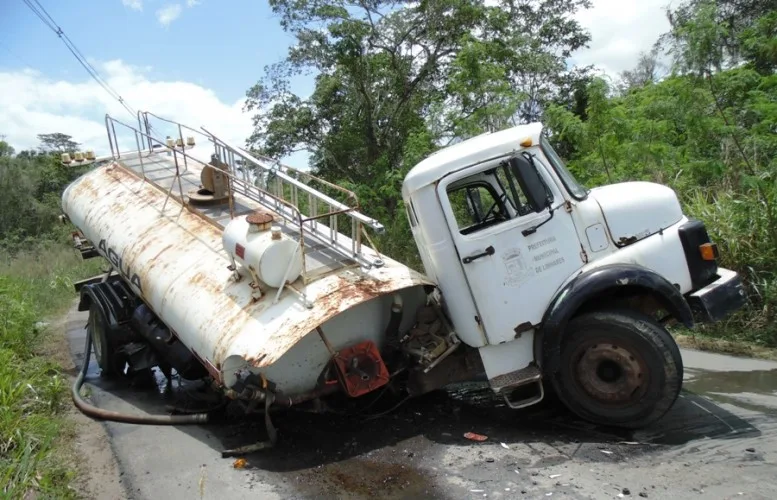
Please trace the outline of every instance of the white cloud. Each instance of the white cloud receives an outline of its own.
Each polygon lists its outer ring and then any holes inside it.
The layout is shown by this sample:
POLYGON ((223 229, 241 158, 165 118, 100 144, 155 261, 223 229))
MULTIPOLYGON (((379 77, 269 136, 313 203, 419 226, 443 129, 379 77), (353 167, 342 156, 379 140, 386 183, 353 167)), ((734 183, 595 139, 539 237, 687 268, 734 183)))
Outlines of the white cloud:
POLYGON ((669 30, 669 24, 665 14, 665 8, 671 4, 671 0, 593 0, 592 8, 578 12, 575 16, 583 26, 590 31, 592 38, 588 48, 580 50, 572 55, 573 64, 584 65, 594 64, 614 79, 621 71, 631 69, 636 65, 640 51, 649 52, 660 35, 669 30))
MULTIPOLYGON (((0 135, 18 151, 38 147, 37 134, 60 132, 70 135, 86 149, 93 149, 99 155, 110 151, 103 117, 106 113, 130 125, 135 125, 136 121, 117 101, 112 98, 95 82, 86 76, 78 81, 54 80, 35 70, 26 69, 15 71, 0 71, 0 135)), ((132 67, 118 59, 100 64, 93 62, 107 82, 134 108, 151 111, 160 116, 178 121, 197 129, 201 126, 236 146, 242 146, 252 130, 250 115, 242 113, 243 99, 230 103, 221 101, 212 90, 185 81, 157 81, 149 77, 148 68, 132 67)), ((123 150, 136 149, 134 133, 117 126, 116 130, 123 150)), ((196 158, 208 158, 211 151, 202 138, 197 138, 198 144, 193 151, 196 158)), ((165 128, 161 122, 155 125, 157 137, 163 139, 166 135, 177 136, 177 129, 165 128)))
POLYGON ((143 3, 142 0, 122 0, 122 4, 126 7, 127 7, 133 10, 142 11, 143 7, 143 3))
POLYGON ((183 9, 181 4, 171 4, 164 7, 156 11, 156 17, 160 24, 166 27, 170 25, 174 21, 179 18, 181 14, 183 9))
POLYGON ((201 0, 187 0, 186 2, 186 6, 190 8, 200 4, 201 2, 201 0))

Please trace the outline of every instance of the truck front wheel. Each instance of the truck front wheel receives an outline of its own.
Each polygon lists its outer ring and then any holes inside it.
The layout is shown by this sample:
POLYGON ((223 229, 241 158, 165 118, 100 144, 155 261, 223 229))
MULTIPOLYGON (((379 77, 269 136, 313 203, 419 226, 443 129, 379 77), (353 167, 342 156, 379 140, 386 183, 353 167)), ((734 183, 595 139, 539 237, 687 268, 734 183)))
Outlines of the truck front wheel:
POLYGON ((559 371, 553 379, 554 389, 560 400, 573 412, 582 418, 597 424, 630 428, 643 427, 661 418, 671 407, 677 398, 682 385, 683 371, 682 359, 678 347, 666 329, 646 315, 630 310, 600 310, 574 317, 568 324, 561 347, 559 371))

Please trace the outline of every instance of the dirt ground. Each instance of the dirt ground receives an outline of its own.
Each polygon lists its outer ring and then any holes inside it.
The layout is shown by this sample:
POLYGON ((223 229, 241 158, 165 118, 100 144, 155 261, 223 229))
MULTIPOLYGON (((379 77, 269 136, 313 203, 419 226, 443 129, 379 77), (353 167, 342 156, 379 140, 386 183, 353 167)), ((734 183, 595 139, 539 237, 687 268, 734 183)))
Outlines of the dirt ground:
MULTIPOLYGON (((121 479, 121 474, 111 441, 103 424, 84 415, 70 404, 65 415, 69 422, 68 430, 62 444, 62 452, 71 458, 71 464, 76 466, 78 476, 73 487, 82 497, 92 499, 123 499, 128 497, 121 479)), ((58 363, 69 377, 69 385, 73 383, 78 373, 67 337, 68 328, 79 327, 72 323, 72 316, 70 312, 50 326, 50 333, 45 344, 46 355, 58 363)))
MULTIPOLYGON (((777 363, 684 350, 685 387, 676 405, 661 421, 643 430, 628 432, 589 425, 552 404, 514 412, 481 388, 466 385, 413 400, 384 415, 361 415, 345 417, 287 412, 274 416, 281 440, 276 448, 241 456, 245 462, 220 457, 222 450, 266 439, 262 420, 239 419, 192 426, 140 426, 109 422, 101 425, 75 415, 79 433, 74 445, 86 474, 78 485, 86 498, 479 498, 653 498, 774 499, 777 487, 777 363), (489 436, 485 442, 472 442, 463 436, 469 431, 489 436)), ((165 405, 192 387, 133 389, 99 379, 92 362, 87 382, 92 402, 103 408, 132 413, 164 413, 165 405)), ((67 341, 77 366, 82 359, 85 314, 72 312, 66 323, 67 341)))

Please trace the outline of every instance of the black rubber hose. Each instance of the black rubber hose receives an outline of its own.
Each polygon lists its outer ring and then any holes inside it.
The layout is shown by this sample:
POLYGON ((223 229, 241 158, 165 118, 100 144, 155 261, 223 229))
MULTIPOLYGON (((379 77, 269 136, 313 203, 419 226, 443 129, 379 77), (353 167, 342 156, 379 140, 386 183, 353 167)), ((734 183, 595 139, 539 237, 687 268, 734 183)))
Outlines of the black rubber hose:
POLYGON ((202 413, 187 415, 136 415, 124 414, 95 407, 81 397, 80 390, 84 382, 89 365, 92 346, 91 333, 87 327, 86 343, 83 366, 72 387, 71 393, 74 404, 81 412, 95 419, 145 425, 169 425, 202 424, 208 422, 208 413, 202 413))

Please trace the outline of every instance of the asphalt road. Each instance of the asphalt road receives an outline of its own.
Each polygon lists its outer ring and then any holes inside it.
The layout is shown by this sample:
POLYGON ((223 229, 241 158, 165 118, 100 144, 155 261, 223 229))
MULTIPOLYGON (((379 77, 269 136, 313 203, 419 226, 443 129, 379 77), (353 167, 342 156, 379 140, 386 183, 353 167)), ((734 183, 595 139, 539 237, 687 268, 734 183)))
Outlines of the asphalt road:
MULTIPOLYGON (((615 431, 587 424, 553 405, 513 412, 480 388, 465 388, 412 400, 381 417, 339 417, 288 412, 274 417, 282 439, 276 448, 246 455, 244 468, 234 468, 234 458, 221 458, 221 451, 266 439, 262 420, 232 420, 200 426, 145 426, 108 422, 103 424, 118 462, 125 498, 141 499, 214 498, 577 498, 712 498, 771 499, 777 496, 777 363, 716 355, 687 350, 682 352, 687 373, 683 393, 671 412, 657 424, 636 432, 615 431), (462 436, 470 431, 489 436, 485 442, 471 442, 462 436)), ((164 413, 165 405, 182 393, 180 389, 167 390, 163 385, 140 390, 101 380, 92 365, 87 382, 90 399, 99 407, 122 412, 164 413)), ((67 335, 76 366, 82 366, 86 315, 73 311, 67 321, 67 335)))

